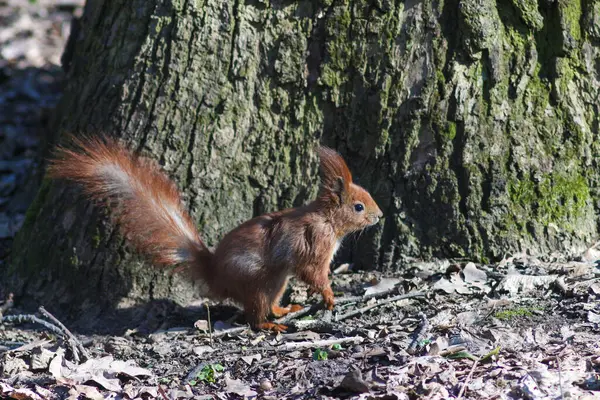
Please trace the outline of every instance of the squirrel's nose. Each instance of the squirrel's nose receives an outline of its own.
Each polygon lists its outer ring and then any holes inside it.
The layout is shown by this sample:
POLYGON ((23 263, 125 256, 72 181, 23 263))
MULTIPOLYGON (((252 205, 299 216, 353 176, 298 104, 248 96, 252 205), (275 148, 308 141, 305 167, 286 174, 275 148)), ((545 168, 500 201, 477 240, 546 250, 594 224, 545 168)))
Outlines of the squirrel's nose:
POLYGON ((375 215, 379 218, 383 217, 383 212, 379 209, 377 214, 375 215))

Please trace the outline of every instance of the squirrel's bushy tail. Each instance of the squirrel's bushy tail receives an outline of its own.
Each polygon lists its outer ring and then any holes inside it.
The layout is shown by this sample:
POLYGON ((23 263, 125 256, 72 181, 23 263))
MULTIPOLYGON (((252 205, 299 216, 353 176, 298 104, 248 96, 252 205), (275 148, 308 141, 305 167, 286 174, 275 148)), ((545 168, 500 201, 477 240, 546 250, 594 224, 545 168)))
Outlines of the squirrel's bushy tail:
MULTIPOLYGON (((67 179, 79 183, 89 197, 98 202, 110 201, 112 215, 116 218, 121 231, 137 250, 150 257, 154 263, 171 266, 187 263, 193 269, 204 269, 211 255, 210 251, 201 240, 192 220, 188 213, 184 210, 177 187, 167 176, 154 160, 134 155, 116 141, 108 138, 90 138, 80 139, 71 137, 73 148, 58 147, 50 163, 48 170, 50 177, 67 179)), ((194 271, 196 276, 199 271, 194 271)))

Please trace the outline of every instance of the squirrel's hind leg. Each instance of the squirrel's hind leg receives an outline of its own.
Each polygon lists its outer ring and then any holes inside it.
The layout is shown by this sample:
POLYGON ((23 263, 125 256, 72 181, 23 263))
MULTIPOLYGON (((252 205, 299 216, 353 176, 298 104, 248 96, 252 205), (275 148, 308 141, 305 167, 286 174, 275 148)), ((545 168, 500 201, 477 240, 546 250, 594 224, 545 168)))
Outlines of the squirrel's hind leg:
POLYGON ((271 305, 271 314, 278 318, 286 315, 289 313, 298 311, 304 308, 300 305, 296 304, 292 304, 286 307, 281 307, 280 302, 281 298, 285 292, 288 284, 289 278, 286 278, 277 294, 274 299, 271 305))
POLYGON ((247 299, 244 303, 244 310, 247 321, 253 329, 260 329, 269 330, 277 332, 287 331, 287 326, 279 324, 268 322, 266 320, 270 310, 270 303, 267 297, 264 293, 254 293, 254 295, 247 299))

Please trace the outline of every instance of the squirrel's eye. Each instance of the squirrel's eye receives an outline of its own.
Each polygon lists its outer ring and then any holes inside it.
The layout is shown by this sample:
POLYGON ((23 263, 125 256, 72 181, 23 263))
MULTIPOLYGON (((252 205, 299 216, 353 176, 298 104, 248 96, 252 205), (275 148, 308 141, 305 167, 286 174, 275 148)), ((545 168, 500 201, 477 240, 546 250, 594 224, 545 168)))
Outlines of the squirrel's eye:
POLYGON ((354 208, 356 212, 361 212, 365 209, 364 208, 363 204, 359 203, 358 203, 354 205, 354 208))

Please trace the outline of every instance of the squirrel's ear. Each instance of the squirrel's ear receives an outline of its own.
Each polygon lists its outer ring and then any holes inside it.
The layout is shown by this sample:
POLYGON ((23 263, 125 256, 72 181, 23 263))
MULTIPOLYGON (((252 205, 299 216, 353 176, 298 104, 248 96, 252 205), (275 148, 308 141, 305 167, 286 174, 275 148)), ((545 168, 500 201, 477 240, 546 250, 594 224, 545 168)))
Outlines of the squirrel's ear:
POLYGON ((346 164, 340 155, 335 150, 322 146, 319 148, 320 164, 321 186, 321 190, 332 192, 340 197, 340 201, 343 201, 345 195, 348 193, 350 185, 352 182, 352 176, 346 164))
POLYGON ((334 181, 332 189, 333 193, 338 197, 340 204, 344 202, 344 199, 347 194, 346 191, 346 184, 343 177, 339 176, 334 180, 334 181))

